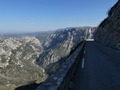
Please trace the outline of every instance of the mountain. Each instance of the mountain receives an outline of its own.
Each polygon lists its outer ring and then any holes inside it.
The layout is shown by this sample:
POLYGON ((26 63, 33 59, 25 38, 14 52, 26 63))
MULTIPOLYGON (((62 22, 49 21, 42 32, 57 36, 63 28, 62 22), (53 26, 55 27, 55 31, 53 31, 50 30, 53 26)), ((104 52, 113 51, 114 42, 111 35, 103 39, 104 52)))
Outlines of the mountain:
MULTIPOLYGON (((74 49, 75 46, 82 40, 86 39, 93 38, 95 30, 97 29, 95 28, 89 27, 85 29, 82 29, 78 27, 79 28, 75 27, 77 28, 67 28, 59 30, 55 30, 57 31, 47 36, 45 41, 44 41, 42 45, 44 49, 44 52, 41 54, 39 56, 36 61, 36 62, 40 67, 45 68, 48 74, 49 74, 55 70, 57 66, 58 68, 61 64, 67 57, 72 49, 74 49)), ((39 37, 38 35, 37 37, 39 37)))
POLYGON ((120 50, 120 0, 118 0, 118 2, 110 9, 108 13, 108 17, 102 21, 97 30, 95 36, 95 41, 96 41, 110 47, 115 49, 120 50))
POLYGON ((47 40, 47 36, 48 36, 53 33, 54 33, 54 29, 53 31, 42 31, 38 33, 37 34, 35 37, 40 40, 41 44, 43 44, 43 42, 47 40))
POLYGON ((28 36, 31 37, 36 37, 34 36, 39 35, 37 34, 42 32, 31 32, 29 33, 8 33, 10 34, 6 33, 0 34, 0 38, 4 39, 12 37, 13 38, 19 38, 28 36))
POLYGON ((35 61, 37 56, 42 53, 42 47, 40 42, 37 38, 33 37, 24 37, 22 38, 12 38, 4 39, 0 40, 0 90, 3 87, 13 86, 17 86, 26 84, 30 84, 29 83, 39 79, 41 83, 44 79, 43 76, 44 74, 43 69, 37 66, 34 62, 35 61))
POLYGON ((69 28, 61 29, 53 31, 47 32, 40 32, 38 33, 28 34, 24 37, 21 36, 25 36, 22 34, 9 36, 12 34, 6 36, 4 35, 0 36, 4 38, 0 39, 0 73, 0 89, 10 90, 11 87, 17 87, 23 85, 28 85, 32 83, 39 83, 43 81, 53 72, 58 68, 60 67, 60 66, 66 59, 70 53, 80 41, 85 39, 94 38, 94 33, 96 29, 95 27, 86 27, 82 28, 81 27, 77 27, 73 28, 69 28), (31 37, 35 35, 38 35, 34 37, 31 37))

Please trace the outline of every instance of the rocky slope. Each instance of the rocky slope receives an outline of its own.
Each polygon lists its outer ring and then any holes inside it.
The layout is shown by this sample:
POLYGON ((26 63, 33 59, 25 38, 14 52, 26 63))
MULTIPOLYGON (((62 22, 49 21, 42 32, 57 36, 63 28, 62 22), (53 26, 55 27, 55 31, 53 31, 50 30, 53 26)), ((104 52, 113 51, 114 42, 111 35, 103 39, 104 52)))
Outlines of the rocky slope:
POLYGON ((95 41, 99 42, 106 45, 107 46, 120 50, 120 0, 118 0, 118 2, 110 9, 108 13, 108 17, 102 21, 97 30, 97 31, 95 35, 95 41))
POLYGON ((47 36, 48 36, 53 33, 55 32, 53 31, 42 31, 37 34, 39 35, 36 35, 36 38, 40 40, 41 44, 43 44, 45 40, 46 41, 47 40, 47 36))
POLYGON ((36 36, 37 37, 32 37, 12 38, 14 37, 10 38, 9 37, 5 39, 5 38, 0 39, 0 89, 3 87, 7 87, 23 85, 35 82, 41 82, 45 80, 47 78, 47 74, 50 74, 54 71, 62 64, 69 54, 70 52, 77 44, 79 42, 82 40, 89 38, 93 38, 94 34, 96 28, 89 27, 79 28, 81 27, 77 28, 68 28, 60 30, 56 30, 55 32, 46 32, 48 33, 43 32, 36 36), (40 40, 42 41, 42 46, 40 41, 40 40), (45 68, 46 72, 44 70, 45 68))
POLYGON ((46 71, 49 71, 49 73, 51 69, 52 70, 59 66, 65 59, 70 52, 77 44, 79 42, 82 40, 89 38, 93 38, 93 33, 94 35, 95 28, 93 28, 89 27, 85 29, 77 28, 67 28, 62 30, 58 30, 54 33, 53 33, 48 36, 47 37, 46 41, 44 41, 43 45, 42 45, 44 49, 44 52, 43 53, 39 55, 39 57, 36 61, 40 66, 46 69, 46 71))
POLYGON ((26 37, 22 38, 18 38, 20 39, 15 38, 11 38, 5 39, 0 40, 0 90, 1 88, 1 87, 10 86, 16 86, 30 83, 31 82, 40 79, 42 82, 43 73, 43 69, 42 69, 35 64, 34 61, 35 61, 37 56, 41 53, 42 49, 42 47, 40 41, 34 37, 26 37))

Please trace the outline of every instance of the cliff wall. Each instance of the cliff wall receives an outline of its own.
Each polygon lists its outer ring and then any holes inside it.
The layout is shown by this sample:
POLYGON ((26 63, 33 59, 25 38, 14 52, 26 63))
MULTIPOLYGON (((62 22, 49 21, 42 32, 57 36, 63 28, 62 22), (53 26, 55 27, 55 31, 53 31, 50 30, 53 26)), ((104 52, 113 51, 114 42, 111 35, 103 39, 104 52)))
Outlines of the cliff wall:
POLYGON ((118 1, 108 12, 108 17, 102 21, 97 30, 95 36, 95 41, 96 41, 112 48, 120 50, 120 0, 118 0, 118 1))

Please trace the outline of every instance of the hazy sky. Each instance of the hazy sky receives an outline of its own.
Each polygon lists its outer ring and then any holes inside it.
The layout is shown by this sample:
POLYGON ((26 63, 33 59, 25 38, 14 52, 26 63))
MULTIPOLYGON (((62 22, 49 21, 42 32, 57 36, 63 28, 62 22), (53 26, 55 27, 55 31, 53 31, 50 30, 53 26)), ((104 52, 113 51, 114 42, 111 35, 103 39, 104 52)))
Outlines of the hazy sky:
POLYGON ((90 26, 97 26, 103 19, 107 17, 107 13, 110 8, 111 7, 119 0, 0 0, 0 33, 7 32, 25 32, 40 31, 49 30, 53 30, 61 28, 69 27, 90 26))

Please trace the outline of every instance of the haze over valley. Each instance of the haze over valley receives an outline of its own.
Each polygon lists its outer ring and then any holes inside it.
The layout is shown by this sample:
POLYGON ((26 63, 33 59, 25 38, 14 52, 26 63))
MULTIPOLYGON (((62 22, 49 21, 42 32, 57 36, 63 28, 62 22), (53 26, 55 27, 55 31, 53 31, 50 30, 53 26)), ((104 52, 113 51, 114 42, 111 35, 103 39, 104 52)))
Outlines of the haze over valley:
POLYGON ((0 12, 3 14, 0 14, 1 21, 0 22, 0 90, 64 90, 70 90, 78 88, 81 90, 95 90, 99 87, 100 90, 111 90, 115 88, 120 89, 119 87, 115 87, 119 80, 119 73, 120 67, 119 63, 120 57, 119 59, 120 41, 120 0, 112 0, 109 2, 106 0, 104 2, 100 0, 97 1, 93 0, 90 1, 80 0, 71 1, 67 0, 62 0, 56 1, 52 0, 51 2, 47 1, 37 0, 36 1, 30 0, 7 0, 3 1, 0 1, 0 12), (103 82, 105 77, 105 83, 103 82), (112 80, 113 82, 109 81, 112 80))

